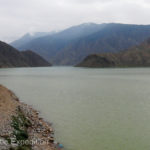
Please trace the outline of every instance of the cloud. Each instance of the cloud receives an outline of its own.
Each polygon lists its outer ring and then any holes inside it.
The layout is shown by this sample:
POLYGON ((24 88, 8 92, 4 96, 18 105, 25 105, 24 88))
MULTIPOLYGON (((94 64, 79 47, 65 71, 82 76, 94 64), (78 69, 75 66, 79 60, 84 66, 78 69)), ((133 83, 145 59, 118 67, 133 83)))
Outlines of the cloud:
POLYGON ((58 30, 66 28, 70 26, 75 25, 86 22, 94 22, 98 23, 109 22, 118 22, 122 23, 141 24, 150 24, 150 20, 147 18, 150 18, 150 4, 149 0, 91 0, 0 0, 0 40, 8 41, 13 40, 26 33, 29 32, 47 31, 58 30))

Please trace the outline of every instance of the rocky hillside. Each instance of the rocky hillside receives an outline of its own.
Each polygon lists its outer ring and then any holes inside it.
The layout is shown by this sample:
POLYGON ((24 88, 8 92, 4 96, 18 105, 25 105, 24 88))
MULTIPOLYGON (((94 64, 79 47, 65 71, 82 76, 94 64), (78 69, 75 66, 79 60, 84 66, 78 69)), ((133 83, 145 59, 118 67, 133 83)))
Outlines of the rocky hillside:
POLYGON ((17 50, 11 46, 5 43, 0 41, 0 68, 11 67, 33 67, 46 66, 50 66, 51 64, 49 63, 40 56, 34 52, 30 51, 25 51, 21 52, 17 50))
POLYGON ((110 53, 94 54, 90 55, 83 60, 83 61, 76 66, 81 67, 116 67, 150 67, 150 39, 148 39, 148 40, 137 46, 130 48, 127 50, 120 52, 114 53, 110 53))
MULTIPOLYGON (((54 142, 53 134, 53 130, 50 124, 46 122, 41 118, 38 116, 38 112, 29 106, 20 102, 16 96, 11 91, 0 85, 0 137, 0 150, 57 150, 59 146, 58 144, 54 142)), ((59 150, 61 149, 60 147, 59 150)))
POLYGON ((139 44, 145 40, 150 36, 150 25, 139 25, 117 24, 100 24, 86 23, 88 24, 77 25, 79 26, 74 26, 63 31, 55 33, 55 34, 42 37, 34 39, 24 44, 17 47, 16 48, 20 50, 29 49, 33 50, 37 53, 39 54, 47 60, 52 62, 55 65, 74 65, 78 63, 82 60, 87 56, 94 53, 115 52, 121 51, 135 45, 139 44))

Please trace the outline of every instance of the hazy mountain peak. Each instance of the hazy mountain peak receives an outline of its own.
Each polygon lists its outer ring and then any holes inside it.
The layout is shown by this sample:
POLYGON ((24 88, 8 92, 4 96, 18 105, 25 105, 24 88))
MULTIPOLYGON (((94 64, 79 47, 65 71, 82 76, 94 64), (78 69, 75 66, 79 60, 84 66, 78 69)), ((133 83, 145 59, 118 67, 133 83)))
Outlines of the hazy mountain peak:
POLYGON ((16 48, 20 47, 20 46, 25 44, 29 42, 34 39, 46 36, 51 35, 57 33, 54 31, 50 32, 37 32, 27 33, 21 37, 21 38, 10 43, 10 45, 14 46, 16 48))
POLYGON ((85 23, 83 23, 78 26, 87 26, 96 25, 100 25, 95 23, 89 22, 85 23))

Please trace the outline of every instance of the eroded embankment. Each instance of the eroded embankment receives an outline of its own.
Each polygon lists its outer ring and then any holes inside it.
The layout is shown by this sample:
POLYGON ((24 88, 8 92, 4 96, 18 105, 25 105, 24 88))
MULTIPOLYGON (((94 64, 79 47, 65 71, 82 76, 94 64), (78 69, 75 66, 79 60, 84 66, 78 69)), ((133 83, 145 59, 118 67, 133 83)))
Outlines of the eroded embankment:
POLYGON ((54 142, 53 134, 53 130, 50 124, 46 122, 41 118, 39 117, 38 112, 31 107, 25 104, 20 102, 14 93, 13 93, 9 90, 1 85, 0 86, 0 150, 29 150, 56 150, 57 145, 54 142))

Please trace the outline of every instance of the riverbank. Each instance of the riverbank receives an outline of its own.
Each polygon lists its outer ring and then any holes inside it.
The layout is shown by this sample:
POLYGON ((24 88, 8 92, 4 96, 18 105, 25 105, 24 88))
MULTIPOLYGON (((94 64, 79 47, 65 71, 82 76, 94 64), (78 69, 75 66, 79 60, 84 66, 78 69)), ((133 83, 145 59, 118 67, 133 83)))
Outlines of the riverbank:
POLYGON ((50 124, 39 117, 39 113, 31 107, 19 101, 19 100, 15 95, 15 94, 6 88, 4 86, 0 85, 0 135, 0 149, 6 150, 10 149, 11 150, 56 150, 58 145, 54 141, 54 133, 52 128, 50 124))

